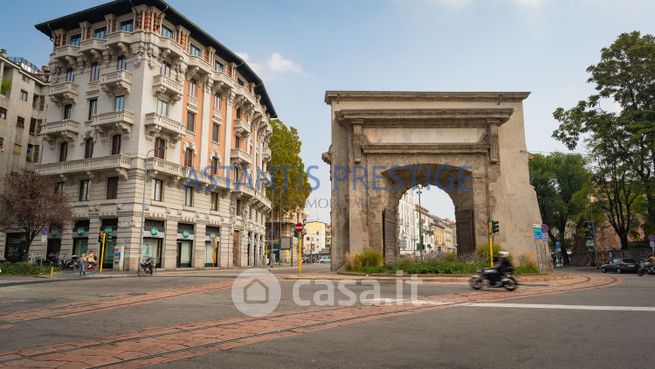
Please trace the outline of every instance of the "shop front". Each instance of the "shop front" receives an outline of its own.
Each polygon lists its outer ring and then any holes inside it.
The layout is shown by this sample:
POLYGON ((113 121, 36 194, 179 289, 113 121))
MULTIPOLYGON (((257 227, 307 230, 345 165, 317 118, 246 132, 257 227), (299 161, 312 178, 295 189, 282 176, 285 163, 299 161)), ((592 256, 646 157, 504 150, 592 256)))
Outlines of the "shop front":
POLYGON ((163 252, 162 252, 165 235, 165 221, 151 220, 146 219, 144 224, 143 237, 143 245, 141 251, 141 260, 149 257, 154 260, 156 268, 161 268, 162 258, 163 252))
POLYGON ((205 246, 205 267, 218 267, 220 258, 220 228, 216 227, 206 227, 205 246))
POLYGON ((89 229, 90 224, 89 220, 79 220, 75 222, 73 230, 73 246, 72 255, 80 256, 88 251, 89 229))
POLYGON ((26 238, 25 233, 16 233, 12 232, 6 234, 6 238, 5 253, 4 258, 8 261, 13 262, 17 262, 25 259, 26 247, 26 238))
POLYGON ((46 246, 46 255, 49 260, 57 261, 60 254, 61 246, 61 227, 51 226, 49 230, 49 234, 47 235, 46 246))
POLYGON ((177 259, 176 264, 177 268, 190 268, 192 265, 193 241, 194 241, 194 224, 187 224, 179 223, 177 233, 177 259))
MULTIPOLYGON (((109 269, 113 268, 114 249, 117 243, 118 223, 118 219, 102 219, 101 227, 101 231, 104 231, 106 233, 104 249, 104 256, 102 259, 103 269, 109 269)), ((99 254, 103 252, 102 249, 102 245, 100 245, 99 254)))

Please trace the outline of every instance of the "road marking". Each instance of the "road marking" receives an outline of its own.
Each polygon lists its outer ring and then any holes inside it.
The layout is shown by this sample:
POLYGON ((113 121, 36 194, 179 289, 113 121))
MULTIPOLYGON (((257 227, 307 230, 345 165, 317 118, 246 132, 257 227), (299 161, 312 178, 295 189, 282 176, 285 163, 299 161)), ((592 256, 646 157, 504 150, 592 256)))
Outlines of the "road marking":
POLYGON ((463 306, 478 307, 486 307, 509 308, 541 309, 551 309, 574 310, 610 311, 632 311, 651 312, 655 312, 655 307, 629 306, 615 306, 581 305, 548 304, 534 304, 512 303, 470 303, 463 306))

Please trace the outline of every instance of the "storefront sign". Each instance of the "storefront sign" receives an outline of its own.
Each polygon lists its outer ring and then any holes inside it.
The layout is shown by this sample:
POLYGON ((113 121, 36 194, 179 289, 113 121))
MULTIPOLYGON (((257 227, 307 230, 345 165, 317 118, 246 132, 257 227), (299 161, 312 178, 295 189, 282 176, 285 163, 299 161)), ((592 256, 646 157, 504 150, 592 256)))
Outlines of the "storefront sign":
POLYGON ((106 228, 105 226, 105 232, 108 233, 112 233, 113 231, 112 227, 111 226, 107 226, 106 228))
POLYGON ((188 239, 190 235, 189 231, 185 230, 183 230, 182 235, 182 236, 184 239, 188 239))
POLYGON ((85 233, 86 232, 84 228, 80 227, 77 229, 77 233, 79 236, 83 236, 85 233))
POLYGON ((155 236, 159 235, 158 234, 158 228, 154 227, 152 227, 150 231, 150 235, 155 236))

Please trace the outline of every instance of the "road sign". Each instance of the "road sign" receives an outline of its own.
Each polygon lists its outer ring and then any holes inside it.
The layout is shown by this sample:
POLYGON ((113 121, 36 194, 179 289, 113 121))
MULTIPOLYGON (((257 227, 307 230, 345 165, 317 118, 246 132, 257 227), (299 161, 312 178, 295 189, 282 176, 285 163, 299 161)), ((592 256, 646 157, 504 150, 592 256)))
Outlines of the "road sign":
POLYGON ((300 233, 303 231, 304 227, 302 223, 297 223, 294 228, 295 232, 300 233))
POLYGON ((549 229, 549 226, 546 224, 542 224, 542 233, 547 233, 549 229))
POLYGON ((533 224, 533 229, 534 239, 537 240, 542 240, 542 225, 540 224, 533 224))
POLYGON ((42 243, 46 243, 47 241, 48 236, 46 235, 41 235, 41 239, 40 239, 42 243))
POLYGON ((649 241, 651 242, 655 242, 655 234, 650 234, 648 238, 649 241))
POLYGON ((557 251, 561 251, 561 245, 560 241, 556 241, 555 244, 555 250, 557 251))
POLYGON ((45 226, 40 229, 41 234, 47 234, 49 231, 48 227, 45 226))

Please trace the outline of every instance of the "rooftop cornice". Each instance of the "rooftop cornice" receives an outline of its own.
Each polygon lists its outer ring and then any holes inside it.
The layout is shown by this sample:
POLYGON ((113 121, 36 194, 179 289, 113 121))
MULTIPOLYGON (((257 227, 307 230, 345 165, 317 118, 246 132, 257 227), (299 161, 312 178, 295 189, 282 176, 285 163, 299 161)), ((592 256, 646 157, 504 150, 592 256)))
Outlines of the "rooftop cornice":
POLYGON ((407 91, 340 91, 326 91, 325 100, 326 104, 332 104, 334 100, 355 101, 464 101, 469 102, 473 101, 486 102, 518 102, 522 101, 528 97, 531 92, 429 92, 407 91))
POLYGON ((367 126, 433 126, 437 125, 441 127, 483 127, 492 124, 503 125, 515 111, 511 108, 439 108, 437 109, 342 109, 335 112, 337 121, 341 124, 361 124, 367 126))

